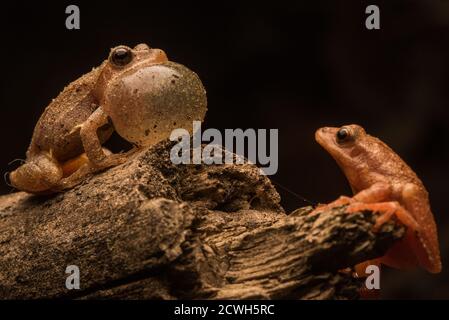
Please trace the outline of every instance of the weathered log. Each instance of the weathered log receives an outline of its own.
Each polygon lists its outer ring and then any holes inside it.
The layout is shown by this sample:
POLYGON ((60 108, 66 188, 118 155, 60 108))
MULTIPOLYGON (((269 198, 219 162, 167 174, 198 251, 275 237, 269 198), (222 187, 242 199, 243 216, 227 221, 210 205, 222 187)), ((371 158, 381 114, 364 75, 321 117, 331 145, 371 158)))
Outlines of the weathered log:
POLYGON ((166 141, 137 154, 125 164, 87 178, 83 183, 68 191, 50 196, 35 196, 19 192, 0 197, 0 298, 140 298, 175 299, 179 298, 240 299, 249 298, 334 299, 358 297, 359 282, 350 275, 338 270, 381 255, 404 234, 404 228, 392 222, 386 224, 376 233, 372 231, 375 215, 370 212, 347 214, 343 207, 311 215, 309 207, 300 209, 287 216, 280 205, 280 197, 268 178, 260 174, 258 168, 252 164, 236 165, 173 165, 169 158, 172 142, 166 141), (65 285, 67 265, 77 265, 80 270, 81 290, 68 290, 65 285))

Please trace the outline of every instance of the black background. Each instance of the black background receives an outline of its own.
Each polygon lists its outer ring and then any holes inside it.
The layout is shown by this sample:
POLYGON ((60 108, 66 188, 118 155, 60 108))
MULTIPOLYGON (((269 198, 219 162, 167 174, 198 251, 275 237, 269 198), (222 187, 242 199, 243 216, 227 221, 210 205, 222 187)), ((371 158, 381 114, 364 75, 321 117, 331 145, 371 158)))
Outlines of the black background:
MULTIPOLYGON (((24 157, 35 124, 46 105, 69 83, 99 64, 107 57, 110 48, 119 44, 134 45, 143 42, 164 50, 171 60, 184 64, 199 74, 207 90, 209 108, 204 127, 223 128, 279 128, 279 171, 272 179, 284 188, 278 187, 287 211, 307 204, 298 197, 286 192, 285 188, 313 201, 328 202, 350 191, 345 178, 329 155, 316 144, 313 137, 316 128, 327 125, 360 124, 370 133, 382 139, 401 155, 419 175, 429 190, 433 211, 439 228, 443 267, 448 266, 449 222, 448 188, 449 132, 449 1, 309 1, 256 3, 224 2, 168 2, 164 4, 151 1, 45 2, 1 3, 1 76, 0 134, 2 145, 0 167, 4 173, 11 170, 18 164, 8 165, 11 160, 24 157), (366 30, 365 25, 365 9, 368 4, 378 4, 381 14, 381 30, 366 30), (81 11, 81 30, 65 29, 65 9, 68 4, 78 4, 81 11)), ((386 270, 382 280, 383 298, 449 298, 449 272, 431 276, 420 270, 412 271, 386 270)), ((121 148, 124 144, 116 135, 110 144, 114 148, 121 148)), ((4 182, 0 187, 3 194, 12 191, 4 182)))

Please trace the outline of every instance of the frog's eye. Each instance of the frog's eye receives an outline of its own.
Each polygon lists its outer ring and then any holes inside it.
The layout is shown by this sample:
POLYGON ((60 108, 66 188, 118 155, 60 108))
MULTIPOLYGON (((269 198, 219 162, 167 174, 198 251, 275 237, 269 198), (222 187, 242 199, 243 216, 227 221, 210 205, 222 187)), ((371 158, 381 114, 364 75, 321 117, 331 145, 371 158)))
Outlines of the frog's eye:
POLYGON ((348 128, 343 127, 338 130, 336 134, 336 141, 339 143, 343 143, 353 139, 350 131, 348 128))
POLYGON ((116 49, 111 53, 111 59, 112 63, 118 66, 124 66, 131 62, 133 55, 130 49, 124 47, 120 47, 116 49))

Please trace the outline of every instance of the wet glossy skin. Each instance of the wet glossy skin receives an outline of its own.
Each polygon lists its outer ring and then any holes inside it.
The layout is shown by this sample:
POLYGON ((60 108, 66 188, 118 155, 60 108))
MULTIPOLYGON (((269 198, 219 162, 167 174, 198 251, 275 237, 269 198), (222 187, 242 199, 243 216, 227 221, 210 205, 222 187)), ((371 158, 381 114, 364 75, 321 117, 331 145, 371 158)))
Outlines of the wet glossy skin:
POLYGON ((68 85, 47 107, 36 125, 31 142, 26 154, 26 162, 9 176, 12 185, 18 189, 33 193, 46 193, 70 187, 80 182, 87 174, 122 163, 127 159, 127 154, 111 154, 100 146, 110 137, 114 130, 124 138, 138 147, 153 144, 169 136, 170 132, 176 128, 191 129, 193 120, 203 121, 207 107, 205 91, 197 75, 182 65, 170 62, 163 50, 151 48, 145 44, 139 44, 134 49, 124 46, 113 47, 108 58, 98 67, 68 85))
POLYGON ((380 140, 367 134, 363 128, 357 125, 349 125, 339 128, 325 127, 316 131, 316 140, 336 161, 346 176, 354 193, 352 198, 343 197, 326 206, 335 206, 349 203, 348 212, 355 212, 366 209, 380 212, 382 214, 378 220, 379 225, 383 223, 394 215, 408 227, 408 231, 404 239, 398 243, 381 259, 382 263, 396 267, 403 268, 418 264, 433 273, 441 272, 441 263, 436 225, 430 207, 428 194, 423 184, 414 172, 396 153, 380 140))

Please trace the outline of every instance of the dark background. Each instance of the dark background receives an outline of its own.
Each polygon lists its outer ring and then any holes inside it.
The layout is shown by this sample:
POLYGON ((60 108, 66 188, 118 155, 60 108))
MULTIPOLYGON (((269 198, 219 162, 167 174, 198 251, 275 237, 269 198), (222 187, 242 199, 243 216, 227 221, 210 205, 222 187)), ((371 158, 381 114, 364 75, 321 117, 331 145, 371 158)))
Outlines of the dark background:
MULTIPOLYGON (((284 188, 313 201, 328 202, 343 194, 351 194, 345 178, 330 156, 314 142, 314 130, 325 125, 339 126, 350 123, 359 123, 370 133, 381 138, 402 156, 420 176, 429 191, 433 210, 439 229, 444 272, 439 275, 431 275, 421 270, 411 271, 388 270, 382 275, 383 298, 449 298, 449 217, 448 176, 449 146, 449 1, 309 1, 257 3, 221 2, 216 4, 187 1, 166 3, 119 1, 55 3, 50 2, 18 3, 5 2, 1 4, 1 76, 0 135, 3 144, 0 159, 1 172, 11 171, 18 164, 8 165, 11 160, 24 157, 35 124, 46 105, 69 83, 101 63, 107 56, 110 48, 120 44, 133 45, 143 42, 164 50, 171 60, 184 64, 199 74, 207 90, 209 107, 204 126, 218 128, 279 128, 279 171, 273 178, 277 185, 287 212, 307 204, 284 188), (65 6, 76 3, 81 9, 81 30, 66 30, 65 25, 65 6), (366 30, 365 25, 365 7, 370 4, 379 5, 381 14, 381 30, 366 30)), ((111 145, 119 149, 124 143, 116 135, 111 145)), ((12 191, 4 182, 0 187, 2 194, 12 191)))

